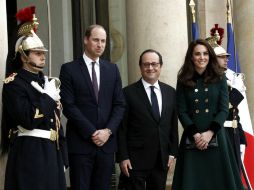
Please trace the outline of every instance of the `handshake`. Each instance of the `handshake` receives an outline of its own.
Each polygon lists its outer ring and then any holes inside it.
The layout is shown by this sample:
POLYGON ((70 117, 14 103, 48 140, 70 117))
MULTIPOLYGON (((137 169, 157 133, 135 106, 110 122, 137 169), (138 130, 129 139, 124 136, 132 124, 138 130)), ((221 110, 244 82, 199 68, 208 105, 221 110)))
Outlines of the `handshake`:
POLYGON ((52 78, 49 80, 50 79, 46 76, 44 76, 45 81, 44 88, 41 87, 38 83, 39 82, 32 81, 31 84, 36 90, 43 94, 44 93, 51 97, 54 101, 59 101, 61 97, 60 96, 60 80, 57 78, 52 78))

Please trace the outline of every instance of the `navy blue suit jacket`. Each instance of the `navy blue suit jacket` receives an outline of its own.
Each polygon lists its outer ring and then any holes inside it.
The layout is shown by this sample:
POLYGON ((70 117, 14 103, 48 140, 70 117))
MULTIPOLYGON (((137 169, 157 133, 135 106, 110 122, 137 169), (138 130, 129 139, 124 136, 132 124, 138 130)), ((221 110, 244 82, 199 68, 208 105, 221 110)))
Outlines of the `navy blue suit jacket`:
POLYGON ((103 151, 107 153, 111 153, 115 152, 117 148, 116 135, 118 127, 123 117, 124 111, 124 97, 122 91, 122 86, 119 71, 116 64, 113 64, 107 61, 100 59, 100 83, 98 99, 98 103, 97 103, 88 69, 82 56, 80 58, 71 62, 62 65, 60 73, 61 87, 61 100, 63 107, 63 112, 67 119, 67 129, 66 134, 69 153, 86 154, 91 152, 98 147, 91 141, 91 135, 98 129, 109 128, 112 132, 112 134, 107 142, 102 147, 103 151))

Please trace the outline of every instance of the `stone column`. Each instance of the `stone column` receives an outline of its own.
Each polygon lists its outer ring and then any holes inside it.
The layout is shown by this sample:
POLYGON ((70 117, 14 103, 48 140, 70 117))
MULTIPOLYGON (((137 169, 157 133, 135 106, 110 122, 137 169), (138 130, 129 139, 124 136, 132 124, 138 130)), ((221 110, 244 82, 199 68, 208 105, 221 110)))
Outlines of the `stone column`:
POLYGON ((234 8, 233 12, 234 18, 234 22, 235 36, 237 47, 236 47, 238 52, 240 64, 241 66, 241 72, 245 74, 245 84, 247 88, 247 89, 246 93, 249 107, 250 115, 250 116, 252 120, 252 125, 253 127, 254 117, 254 98, 253 100, 254 92, 254 76, 253 78, 254 68, 253 64, 254 62, 254 56, 253 52, 254 46, 253 40, 254 42, 254 34, 252 29, 254 28, 254 2, 252 1, 240 1, 234 0, 233 2, 234 8))
MULTIPOLYGON (((2 92, 3 83, 2 82, 5 77, 6 61, 7 54, 8 48, 8 43, 7 24, 6 5, 6 1, 0 1, 0 15, 1 19, 0 26, 1 30, 0 31, 0 71, 0 92, 2 92)), ((4 157, 3 159, 1 156, 0 161, 0 190, 3 190, 4 180, 6 158, 4 157)), ((2 96, 0 96, 0 111, 2 107, 2 96)), ((0 122, 1 120, 1 111, 0 113, 0 122)), ((1 139, 1 134, 0 137, 1 139)))
POLYGON ((173 1, 163 0, 159 1, 147 0, 128 0, 126 3, 127 35, 128 49, 128 78, 129 84, 139 79, 140 77, 140 72, 138 62, 140 54, 146 49, 154 49, 158 51, 162 54, 164 64, 162 70, 160 80, 175 87, 177 73, 183 62, 185 54, 187 49, 188 43, 187 18, 186 13, 186 1, 173 1))
POLYGON ((226 0, 215 0, 211 1, 207 0, 203 1, 203 0, 202 1, 198 1, 197 5, 198 9, 198 21, 200 29, 200 37, 202 38, 206 38, 210 36, 210 31, 214 26, 214 24, 219 24, 219 27, 222 27, 224 30, 224 36, 222 41, 222 45, 226 50, 227 42, 227 24, 226 5, 226 0))

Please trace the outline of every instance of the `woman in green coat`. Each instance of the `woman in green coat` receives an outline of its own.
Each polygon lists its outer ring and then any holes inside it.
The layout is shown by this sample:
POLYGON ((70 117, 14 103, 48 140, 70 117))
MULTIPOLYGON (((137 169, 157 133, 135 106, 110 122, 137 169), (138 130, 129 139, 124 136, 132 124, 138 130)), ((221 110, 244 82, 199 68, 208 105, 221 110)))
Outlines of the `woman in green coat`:
POLYGON ((226 135, 223 126, 228 114, 228 95, 226 79, 218 64, 215 53, 210 45, 205 40, 199 39, 190 43, 186 54, 185 61, 178 74, 177 93, 177 100, 179 119, 184 129, 180 144, 180 149, 176 164, 172 187, 173 190, 244 190, 238 170, 238 169, 229 140, 226 135))

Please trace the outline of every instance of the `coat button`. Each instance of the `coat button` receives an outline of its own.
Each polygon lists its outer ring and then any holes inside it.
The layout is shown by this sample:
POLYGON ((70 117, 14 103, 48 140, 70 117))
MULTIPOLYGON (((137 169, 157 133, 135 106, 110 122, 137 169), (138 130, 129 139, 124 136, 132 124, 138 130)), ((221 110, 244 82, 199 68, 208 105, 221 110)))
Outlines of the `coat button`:
POLYGON ((198 92, 198 89, 193 90, 196 92, 198 92))
POLYGON ((195 99, 195 103, 198 103, 200 101, 197 99, 195 99))
POLYGON ((205 102, 208 103, 208 98, 207 99, 206 97, 205 102))
POLYGON ((209 111, 209 109, 205 109, 205 112, 208 113, 209 111))
POLYGON ((205 88, 204 92, 205 90, 207 93, 208 89, 209 88, 205 88))
POLYGON ((51 118, 50 121, 52 124, 54 120, 51 118))
POLYGON ((195 113, 199 113, 199 112, 198 108, 196 111, 195 109, 195 113))

